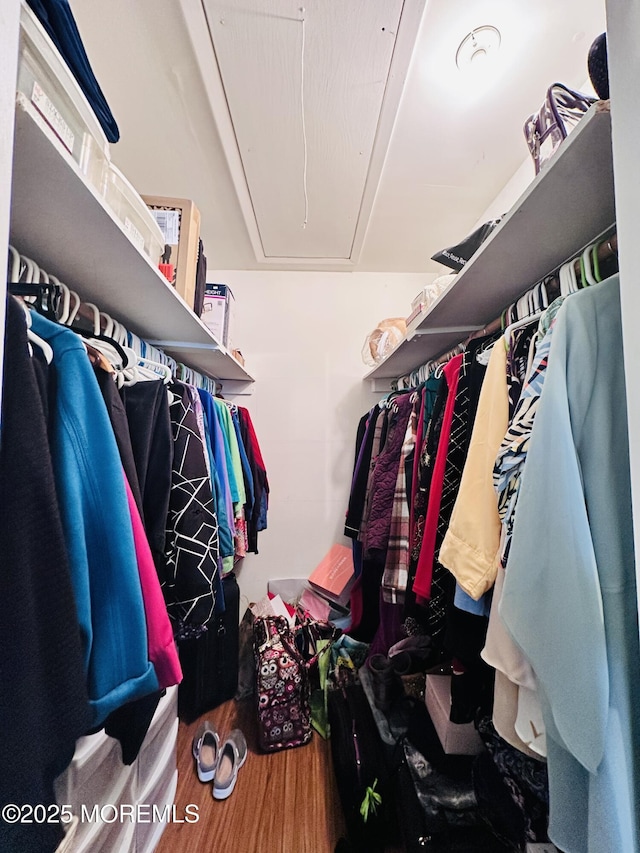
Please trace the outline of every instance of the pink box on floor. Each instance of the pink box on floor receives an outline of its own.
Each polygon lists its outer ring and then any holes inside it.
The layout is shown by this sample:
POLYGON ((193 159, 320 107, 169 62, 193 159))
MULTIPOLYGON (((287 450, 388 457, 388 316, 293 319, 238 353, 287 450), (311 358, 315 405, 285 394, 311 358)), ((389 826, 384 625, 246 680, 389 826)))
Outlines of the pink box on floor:
POLYGON ((450 687, 451 675, 426 675, 425 703, 445 753, 463 755, 476 755, 485 748, 477 732, 473 723, 458 724, 450 722, 451 694, 450 687))

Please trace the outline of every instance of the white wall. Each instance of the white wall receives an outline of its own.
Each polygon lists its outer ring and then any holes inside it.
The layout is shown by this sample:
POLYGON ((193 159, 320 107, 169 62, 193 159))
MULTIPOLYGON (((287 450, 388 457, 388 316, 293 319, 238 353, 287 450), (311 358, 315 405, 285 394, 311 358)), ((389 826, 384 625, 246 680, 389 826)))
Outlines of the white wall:
POLYGON ((252 601, 263 597, 268 578, 307 576, 334 542, 346 542, 342 533, 352 472, 356 430, 359 419, 377 399, 361 379, 368 369, 360 357, 366 335, 384 318, 409 315, 411 300, 433 276, 423 274, 209 271, 207 280, 230 284, 235 296, 234 343, 244 353, 247 368, 257 378, 252 396, 234 398, 251 412, 268 470, 271 490, 268 529, 259 535, 259 556, 248 555, 238 575, 243 596, 252 601))
MULTIPOLYGON (((535 169, 532 157, 528 156, 522 163, 510 179, 485 210, 474 226, 473 230, 489 220, 498 218, 507 213, 518 200, 535 177, 535 169)), ((591 80, 587 78, 579 87, 579 91, 592 96, 596 96, 591 80)))
POLYGON ((492 202, 485 210, 474 226, 472 231, 489 220, 499 218, 507 213, 524 192, 535 176, 535 170, 533 160, 530 156, 522 164, 492 202))
POLYGON ((640 606, 640 514, 640 394, 638 390, 638 365, 640 357, 640 337, 637 331, 637 320, 640 310, 640 298, 638 294, 638 271, 636 258, 638 225, 640 214, 640 172, 637 167, 638 140, 640 136, 640 118, 636 80, 640 71, 640 49, 636 36, 640 22, 640 9, 636 3, 629 4, 621 0, 607 0, 607 43, 611 100, 612 137, 617 223, 624 353, 626 373, 628 424, 629 431, 632 496, 634 508, 634 529, 636 557, 637 591, 640 606))

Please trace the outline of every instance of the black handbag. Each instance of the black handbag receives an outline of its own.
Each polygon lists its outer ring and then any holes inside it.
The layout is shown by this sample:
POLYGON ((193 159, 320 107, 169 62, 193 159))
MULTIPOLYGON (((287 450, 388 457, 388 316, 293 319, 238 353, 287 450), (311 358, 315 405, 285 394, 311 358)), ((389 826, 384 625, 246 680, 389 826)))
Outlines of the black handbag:
POLYGON ((238 684, 239 638, 239 589, 235 575, 231 573, 222 579, 225 604, 225 611, 212 619, 206 632, 197 638, 181 641, 178 647, 183 676, 178 693, 178 715, 187 722, 191 722, 201 715, 235 696, 238 684))
POLYGON ((349 684, 329 692, 328 701, 328 711, 331 734, 330 740, 334 771, 340 799, 343 809, 350 849, 354 853, 383 853, 386 844, 397 838, 398 830, 395 824, 395 809, 383 745, 368 701, 361 684, 349 684))

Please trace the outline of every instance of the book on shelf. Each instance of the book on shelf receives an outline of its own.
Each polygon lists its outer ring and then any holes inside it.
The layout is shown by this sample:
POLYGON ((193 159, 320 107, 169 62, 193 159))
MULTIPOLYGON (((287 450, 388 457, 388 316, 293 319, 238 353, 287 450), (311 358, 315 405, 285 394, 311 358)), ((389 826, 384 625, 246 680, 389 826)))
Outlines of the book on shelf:
POLYGON ((326 599, 344 608, 349 601, 351 589, 355 580, 352 551, 350 547, 336 544, 327 553, 309 576, 308 581, 312 588, 326 599))
POLYGON ((426 306, 425 302, 420 302, 415 306, 410 314, 406 319, 406 325, 409 326, 417 317, 421 315, 426 306))
POLYGON ((329 622, 334 623, 338 620, 342 620, 346 617, 350 617, 350 613, 348 609, 340 606, 326 598, 310 586, 308 586, 303 591, 299 601, 299 606, 314 619, 323 622, 329 622))

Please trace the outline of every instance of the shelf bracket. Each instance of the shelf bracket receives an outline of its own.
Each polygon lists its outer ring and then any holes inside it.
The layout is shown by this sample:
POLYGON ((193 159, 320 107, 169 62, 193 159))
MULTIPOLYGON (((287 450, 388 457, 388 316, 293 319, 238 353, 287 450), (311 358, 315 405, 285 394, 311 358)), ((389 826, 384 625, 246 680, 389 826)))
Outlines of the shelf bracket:
POLYGON ((222 394, 226 396, 248 396, 253 394, 253 389, 254 383, 249 381, 235 380, 227 380, 215 379, 220 384, 222 394))
POLYGON ((222 348, 215 342, 209 343, 201 343, 177 341, 165 340, 147 340, 148 343, 159 348, 174 349, 191 349, 217 351, 222 348))
POLYGON ((441 327, 421 328, 417 329, 413 332, 413 336, 420 336, 427 335, 469 333, 479 331, 485 327, 476 325, 474 326, 446 327, 441 327))
POLYGON ((370 379, 371 391, 374 393, 389 393, 392 389, 392 383, 396 380, 390 377, 384 378, 379 377, 370 379))

